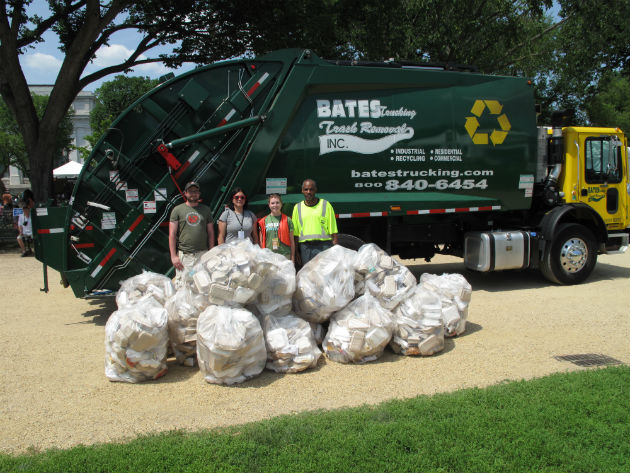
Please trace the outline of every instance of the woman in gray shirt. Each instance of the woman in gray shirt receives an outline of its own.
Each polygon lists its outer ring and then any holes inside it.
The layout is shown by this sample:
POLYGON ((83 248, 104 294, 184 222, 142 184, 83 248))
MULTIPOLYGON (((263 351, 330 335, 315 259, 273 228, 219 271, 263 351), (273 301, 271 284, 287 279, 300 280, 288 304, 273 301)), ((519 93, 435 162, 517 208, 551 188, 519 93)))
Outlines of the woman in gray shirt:
POLYGON ((218 220, 218 245, 239 239, 249 238, 253 243, 258 244, 257 218, 253 212, 247 210, 247 199, 243 190, 238 187, 232 190, 231 197, 228 207, 221 215, 218 220))

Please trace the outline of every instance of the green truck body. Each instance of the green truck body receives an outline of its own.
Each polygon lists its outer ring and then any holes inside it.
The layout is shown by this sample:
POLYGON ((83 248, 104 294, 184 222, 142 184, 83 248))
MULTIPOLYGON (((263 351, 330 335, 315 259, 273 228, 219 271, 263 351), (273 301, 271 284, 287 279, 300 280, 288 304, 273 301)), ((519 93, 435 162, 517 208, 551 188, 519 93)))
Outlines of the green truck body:
MULTIPOLYGON (((557 162, 548 158, 549 137, 537 129, 533 89, 526 79, 418 67, 399 63, 343 64, 323 60, 308 50, 281 50, 258 58, 229 61, 195 69, 160 85, 133 104, 114 122, 87 159, 68 206, 38 208, 34 219, 37 259, 59 271, 78 297, 118 289, 120 281, 146 270, 172 275, 168 246, 168 223, 171 209, 184 200, 180 191, 189 180, 201 183, 203 201, 218 218, 232 187, 241 186, 248 194, 250 208, 260 215, 265 214, 268 193, 281 192, 287 214, 301 198, 301 182, 308 177, 316 180, 320 194, 335 206, 342 245, 371 241, 400 256, 430 258, 436 253, 449 253, 467 257, 472 269, 489 270, 481 260, 496 258, 490 269, 513 269, 514 263, 502 264, 491 241, 509 231, 520 238, 521 267, 538 267, 554 241, 553 236, 562 224, 582 222, 596 238, 594 252, 622 247, 627 237, 611 242, 605 221, 594 210, 591 215, 577 203, 567 202, 560 184, 563 177, 549 172, 557 162)), ((624 146, 616 146, 623 171, 627 181, 627 157, 624 146)), ((542 271, 553 281, 565 282, 548 267, 542 271)))

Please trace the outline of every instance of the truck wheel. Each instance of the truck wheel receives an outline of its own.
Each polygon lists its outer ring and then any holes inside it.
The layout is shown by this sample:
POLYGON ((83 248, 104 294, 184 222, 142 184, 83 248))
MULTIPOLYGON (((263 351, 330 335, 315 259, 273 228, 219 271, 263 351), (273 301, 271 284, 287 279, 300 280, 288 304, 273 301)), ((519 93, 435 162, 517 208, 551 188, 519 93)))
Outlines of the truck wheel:
POLYGON ((555 283, 569 285, 581 283, 590 275, 596 263, 597 257, 597 245, 593 233, 583 225, 570 223, 560 226, 551 244, 547 245, 541 265, 541 271, 546 278, 555 283))
POLYGON ((346 248, 353 250, 357 250, 365 243, 361 239, 353 235, 347 234, 338 234, 338 244, 346 248))

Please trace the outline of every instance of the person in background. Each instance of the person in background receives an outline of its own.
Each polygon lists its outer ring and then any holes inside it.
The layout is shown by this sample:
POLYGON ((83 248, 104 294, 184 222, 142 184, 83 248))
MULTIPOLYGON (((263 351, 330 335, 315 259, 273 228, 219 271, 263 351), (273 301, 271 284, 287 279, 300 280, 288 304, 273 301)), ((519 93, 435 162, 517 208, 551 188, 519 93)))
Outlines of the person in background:
POLYGON ((8 208, 8 209, 13 207, 12 197, 10 193, 6 192, 2 194, 2 205, 4 208, 8 208))
POLYGON ((286 215, 281 212, 282 204, 281 196, 275 193, 268 196, 268 202, 270 214, 258 220, 260 247, 270 249, 275 252, 281 254, 295 263, 295 242, 293 236, 294 230, 292 220, 286 215))
POLYGON ((33 205, 31 199, 30 203, 24 203, 23 208, 23 213, 19 215, 17 224, 18 230, 17 242, 22 252, 22 258, 33 254, 30 247, 26 248, 26 240, 32 240, 32 227, 31 210, 33 205))
POLYGON ((312 179, 307 179, 303 181, 301 189, 305 199, 294 206, 292 217, 294 225, 294 235, 299 247, 299 253, 302 265, 304 265, 319 253, 337 244, 338 232, 335 214, 332 205, 327 201, 316 196, 317 190, 316 182, 312 179))
POLYGON ((254 244, 258 244, 257 218, 253 212, 247 210, 247 197, 243 190, 239 187, 232 189, 228 206, 220 216, 218 222, 218 243, 221 244, 241 239, 249 238, 254 244))
POLYGON ((176 270, 175 284, 179 287, 183 282, 185 271, 191 268, 203 253, 214 247, 215 236, 210 208, 200 203, 200 185, 196 182, 190 182, 186 184, 184 194, 187 201, 175 207, 171 213, 169 225, 169 247, 171 261, 176 270))
POLYGON ((29 208, 34 208, 35 204, 34 199, 34 194, 32 190, 31 189, 27 189, 23 191, 22 196, 22 200, 24 204, 29 205, 29 208))

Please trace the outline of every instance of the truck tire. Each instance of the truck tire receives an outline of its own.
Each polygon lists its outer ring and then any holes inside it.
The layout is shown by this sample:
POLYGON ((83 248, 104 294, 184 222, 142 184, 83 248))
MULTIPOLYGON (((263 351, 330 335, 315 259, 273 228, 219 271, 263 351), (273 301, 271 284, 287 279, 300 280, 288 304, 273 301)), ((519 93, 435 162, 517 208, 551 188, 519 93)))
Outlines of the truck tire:
POLYGON ((541 266, 541 271, 546 278, 555 283, 566 285, 578 284, 584 281, 591 273, 596 263, 597 257, 597 244, 593 233, 583 225, 572 223, 561 225, 550 244, 546 247, 541 266))
POLYGON ((364 243, 361 239, 353 235, 347 234, 338 234, 338 244, 344 247, 355 251, 359 249, 364 243))

